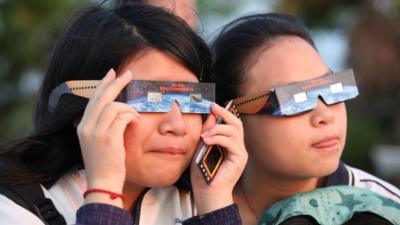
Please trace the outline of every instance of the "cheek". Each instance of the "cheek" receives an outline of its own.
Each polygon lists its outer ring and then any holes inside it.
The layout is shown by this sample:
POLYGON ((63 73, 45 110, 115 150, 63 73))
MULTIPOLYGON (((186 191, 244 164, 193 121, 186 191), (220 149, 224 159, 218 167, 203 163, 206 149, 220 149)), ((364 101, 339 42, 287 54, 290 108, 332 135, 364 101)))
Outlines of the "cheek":
POLYGON ((276 139, 275 134, 271 126, 271 121, 263 116, 255 115, 250 116, 242 116, 243 120, 244 132, 246 146, 250 153, 254 153, 253 157, 259 158, 264 154, 268 154, 269 151, 273 149, 274 142, 276 139))
POLYGON ((294 120, 291 118, 278 118, 258 116, 257 117, 243 120, 245 129, 245 134, 246 146, 247 146, 251 157, 255 159, 261 159, 266 162, 261 164, 286 161, 290 160, 294 154, 299 154, 298 150, 304 143, 301 130, 305 130, 302 124, 302 121, 294 120))
POLYGON ((138 139, 139 139, 137 129, 138 128, 134 125, 136 124, 131 124, 127 126, 124 133, 124 144, 126 152, 130 152, 134 149, 136 149, 140 142, 138 139))
POLYGON ((186 125, 188 141, 189 141, 189 145, 191 145, 194 151, 194 146, 195 146, 199 140, 202 129, 202 119, 200 114, 185 114, 184 116, 184 120, 186 125))
POLYGON ((347 129, 347 113, 345 104, 343 103, 344 104, 340 104, 340 111, 339 116, 340 114, 340 120, 341 128, 346 131, 347 129))
POLYGON ((300 123, 295 121, 290 118, 269 117, 263 116, 255 116, 255 117, 243 119, 244 129, 247 136, 246 139, 251 140, 256 138, 260 139, 260 142, 267 144, 270 146, 277 146, 288 145, 292 144, 297 139, 299 135, 298 131, 304 129, 300 123))
POLYGON ((339 103, 341 104, 333 105, 333 109, 335 113, 335 122, 340 134, 343 146, 345 142, 347 133, 347 116, 346 107, 344 103, 339 103))
POLYGON ((127 152, 132 152, 130 151, 135 150, 136 152, 140 149, 147 143, 147 139, 151 138, 151 135, 155 132, 154 129, 156 129, 154 122, 152 122, 151 118, 147 118, 147 116, 145 115, 141 115, 139 122, 135 123, 129 123, 124 132, 124 144, 127 152))

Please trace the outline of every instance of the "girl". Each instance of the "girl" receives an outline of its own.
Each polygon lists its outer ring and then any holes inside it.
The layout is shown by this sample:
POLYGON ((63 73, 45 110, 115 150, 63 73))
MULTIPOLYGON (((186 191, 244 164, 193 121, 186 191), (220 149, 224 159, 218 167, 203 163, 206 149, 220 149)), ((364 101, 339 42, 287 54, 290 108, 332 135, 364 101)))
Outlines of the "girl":
MULTIPOLYGON (((45 196, 52 201, 67 224, 172 224, 178 223, 191 224, 201 222, 205 224, 221 220, 221 214, 233 224, 239 223, 237 208, 233 203, 232 190, 242 171, 247 159, 243 141, 241 122, 229 112, 214 104, 211 108, 212 112, 202 128, 201 114, 191 112, 183 114, 179 100, 173 101, 166 112, 139 112, 122 102, 116 101, 119 94, 131 81, 142 80, 149 82, 188 82, 195 87, 201 77, 210 74, 210 56, 207 46, 185 23, 159 8, 140 4, 131 4, 107 10, 101 6, 89 7, 77 16, 60 36, 53 52, 41 89, 36 106, 33 133, 14 142, 1 153, 1 185, 15 191, 19 186, 31 183, 40 183, 45 196), (190 164, 201 133, 205 144, 218 144, 226 148, 226 157, 214 182, 208 187, 195 167, 191 171, 194 194, 188 193, 182 174, 190 164), (77 90, 66 86, 70 80, 101 80, 89 101, 72 93, 77 90), (225 120, 226 125, 214 125, 216 116, 225 120)), ((53 216, 54 211, 42 213, 40 219, 6 196, 0 195, 0 216, 3 224, 44 224, 43 220, 52 221, 57 217, 58 225, 61 217, 53 216)), ((35 202, 32 208, 40 210, 50 206, 46 202, 45 207, 35 202)))
MULTIPOLYGON (((276 94, 279 87, 302 82, 310 82, 332 72, 319 54, 304 24, 298 19, 289 15, 277 13, 268 13, 247 16, 235 20, 224 27, 212 45, 215 59, 213 66, 217 88, 217 95, 219 103, 234 99, 242 118, 245 134, 245 141, 249 154, 249 161, 242 177, 234 191, 235 202, 239 205, 240 213, 244 224, 256 224, 265 210, 278 201, 298 193, 310 191, 320 187, 326 187, 336 185, 346 185, 367 188, 400 203, 400 191, 392 185, 361 170, 345 165, 340 158, 345 145, 347 120, 345 104, 341 101, 329 105, 317 95, 312 103, 316 106, 303 110, 299 110, 288 116, 276 116, 283 111, 270 110, 276 103, 266 102, 266 95, 276 94), (260 107, 253 111, 254 102, 261 102, 260 107), (271 94, 271 88, 277 91, 271 94), (250 110, 243 110, 246 106, 250 110)), ((306 100, 303 95, 298 95, 300 101, 306 100)))

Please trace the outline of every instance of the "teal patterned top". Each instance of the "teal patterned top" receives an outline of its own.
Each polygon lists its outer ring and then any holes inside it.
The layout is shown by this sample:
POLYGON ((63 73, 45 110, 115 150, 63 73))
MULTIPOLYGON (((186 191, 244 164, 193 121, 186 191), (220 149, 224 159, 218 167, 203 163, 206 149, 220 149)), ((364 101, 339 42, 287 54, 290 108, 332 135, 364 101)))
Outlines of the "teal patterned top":
POLYGON ((304 215, 308 215, 314 218, 319 224, 328 225, 340 225, 351 219, 354 213, 359 212, 369 212, 374 213, 386 219, 395 225, 400 225, 400 204, 388 198, 382 196, 377 193, 365 189, 348 186, 330 186, 332 187, 320 188, 309 192, 297 194, 276 203, 263 214, 259 223, 261 225, 277 225, 289 218, 295 216, 304 215))

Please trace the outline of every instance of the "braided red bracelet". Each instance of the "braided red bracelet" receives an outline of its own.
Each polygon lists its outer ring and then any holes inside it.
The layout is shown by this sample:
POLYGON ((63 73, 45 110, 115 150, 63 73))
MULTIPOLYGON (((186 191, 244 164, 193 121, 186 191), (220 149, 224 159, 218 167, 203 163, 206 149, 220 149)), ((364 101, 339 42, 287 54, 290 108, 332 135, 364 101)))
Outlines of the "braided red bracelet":
POLYGON ((86 190, 83 194, 83 196, 85 199, 87 195, 91 193, 101 193, 108 194, 112 200, 116 199, 117 198, 122 198, 120 199, 124 200, 124 195, 119 193, 117 193, 103 189, 95 188, 94 188, 86 190))

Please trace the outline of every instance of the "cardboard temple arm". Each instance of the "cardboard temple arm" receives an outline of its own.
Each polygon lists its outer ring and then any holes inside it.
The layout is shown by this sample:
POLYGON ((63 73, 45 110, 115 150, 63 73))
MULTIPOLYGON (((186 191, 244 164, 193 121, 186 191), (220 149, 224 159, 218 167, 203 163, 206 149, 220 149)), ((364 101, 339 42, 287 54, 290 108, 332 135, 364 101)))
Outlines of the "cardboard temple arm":
POLYGON ((56 108, 62 95, 67 94, 74 94, 74 95, 90 99, 92 96, 96 87, 100 84, 101 80, 74 80, 72 81, 67 81, 57 86, 51 93, 49 97, 49 111, 53 112, 56 108))
POLYGON ((98 85, 100 84, 101 80, 75 80, 73 81, 69 81, 65 82, 66 85, 71 92, 73 94, 82 97, 90 99, 98 85))

